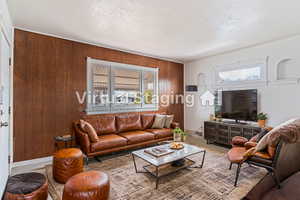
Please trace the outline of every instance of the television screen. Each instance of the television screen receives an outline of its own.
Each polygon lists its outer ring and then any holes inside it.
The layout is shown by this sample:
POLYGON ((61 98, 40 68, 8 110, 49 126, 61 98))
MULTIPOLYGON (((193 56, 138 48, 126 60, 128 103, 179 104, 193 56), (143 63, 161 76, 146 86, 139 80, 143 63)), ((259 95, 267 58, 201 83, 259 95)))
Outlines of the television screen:
POLYGON ((223 117, 221 118, 229 119, 249 121, 257 121, 257 91, 258 90, 255 89, 251 90, 247 90, 227 91, 223 91, 217 95, 217 100, 219 103, 216 107, 216 116, 223 117), (221 99, 219 99, 220 97, 221 95, 221 99))

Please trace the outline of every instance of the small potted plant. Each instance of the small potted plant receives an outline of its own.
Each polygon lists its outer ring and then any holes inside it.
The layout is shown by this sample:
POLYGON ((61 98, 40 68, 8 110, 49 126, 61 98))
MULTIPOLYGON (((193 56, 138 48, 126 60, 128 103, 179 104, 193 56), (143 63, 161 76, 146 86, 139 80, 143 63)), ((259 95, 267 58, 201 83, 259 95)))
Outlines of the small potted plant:
POLYGON ((261 112, 261 114, 260 112, 257 116, 258 121, 258 125, 262 128, 266 126, 266 121, 268 118, 266 113, 261 112))
POLYGON ((180 142, 181 138, 181 129, 180 128, 177 128, 173 129, 173 134, 174 142, 180 142))
POLYGON ((181 141, 184 142, 186 141, 187 133, 183 131, 182 130, 181 137, 181 141))
POLYGON ((173 131, 173 135, 175 143, 176 142, 185 142, 187 134, 181 129, 180 128, 175 128, 173 131))

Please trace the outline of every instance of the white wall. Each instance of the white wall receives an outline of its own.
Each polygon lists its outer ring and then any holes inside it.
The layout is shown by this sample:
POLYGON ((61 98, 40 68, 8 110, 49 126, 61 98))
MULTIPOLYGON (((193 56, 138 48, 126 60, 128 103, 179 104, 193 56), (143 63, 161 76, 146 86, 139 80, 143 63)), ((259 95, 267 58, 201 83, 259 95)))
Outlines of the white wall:
MULTIPOLYGON (((229 64, 240 61, 250 60, 255 60, 268 57, 268 77, 269 83, 262 86, 241 87, 244 88, 257 88, 259 93, 259 103, 258 107, 259 111, 268 113, 269 116, 268 125, 274 126, 292 117, 300 116, 300 84, 274 84, 276 79, 277 69, 277 65, 280 60, 287 58, 292 58, 289 64, 290 69, 288 73, 295 77, 300 77, 300 35, 298 36, 261 45, 214 56, 205 58, 190 62, 185 63, 185 85, 192 84, 197 84, 197 74, 202 73, 206 74, 207 84, 212 88, 215 83, 215 78, 214 69, 216 66, 229 64)), ((207 106, 201 106, 199 97, 195 97, 196 102, 194 107, 190 107, 185 106, 185 128, 189 130, 198 130, 202 126, 204 121, 209 119, 209 115, 214 113, 214 108, 207 106)), ((199 91, 196 95, 200 95, 204 91, 199 91)))

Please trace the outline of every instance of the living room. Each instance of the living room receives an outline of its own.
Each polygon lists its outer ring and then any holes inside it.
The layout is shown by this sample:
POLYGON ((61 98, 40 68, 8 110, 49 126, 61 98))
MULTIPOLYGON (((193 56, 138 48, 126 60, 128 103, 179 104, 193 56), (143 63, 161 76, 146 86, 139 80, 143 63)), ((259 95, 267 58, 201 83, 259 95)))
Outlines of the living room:
POLYGON ((138 199, 172 200, 201 199, 289 200, 298 199, 300 182, 300 164, 298 157, 300 150, 300 109, 297 105, 300 99, 300 61, 298 53, 300 49, 299 2, 250 1, 174 1, 96 0, 88 2, 78 0, 48 1, 36 1, 0 0, 0 82, 1 86, 0 103, 0 139, 2 153, 0 157, 1 166, 0 195, 3 200, 31 199, 46 200, 99 200, 138 199))

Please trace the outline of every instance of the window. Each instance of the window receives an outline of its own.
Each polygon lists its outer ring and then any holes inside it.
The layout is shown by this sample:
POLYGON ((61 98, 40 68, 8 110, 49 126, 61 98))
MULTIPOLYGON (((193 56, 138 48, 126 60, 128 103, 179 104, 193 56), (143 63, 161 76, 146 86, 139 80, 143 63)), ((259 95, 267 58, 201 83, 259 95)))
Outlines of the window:
POLYGON ((219 76, 221 80, 226 82, 243 81, 247 81, 260 80, 261 78, 261 72, 260 67, 251 67, 253 68, 235 69, 237 70, 223 71, 219 72, 219 76))
POLYGON ((122 112, 148 110, 158 110, 158 104, 156 100, 158 93, 158 69, 118 63, 104 61, 88 58, 87 63, 87 86, 88 94, 87 113, 95 114, 99 113, 122 112))
POLYGON ((237 84, 235 85, 244 84, 249 84, 266 82, 266 62, 264 61, 260 61, 262 62, 258 62, 243 64, 239 63, 234 65, 227 66, 217 67, 216 73, 216 77, 217 85, 228 85, 237 84))

